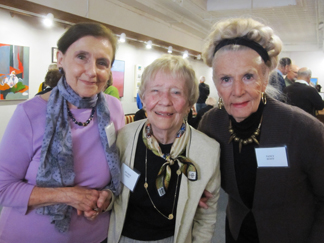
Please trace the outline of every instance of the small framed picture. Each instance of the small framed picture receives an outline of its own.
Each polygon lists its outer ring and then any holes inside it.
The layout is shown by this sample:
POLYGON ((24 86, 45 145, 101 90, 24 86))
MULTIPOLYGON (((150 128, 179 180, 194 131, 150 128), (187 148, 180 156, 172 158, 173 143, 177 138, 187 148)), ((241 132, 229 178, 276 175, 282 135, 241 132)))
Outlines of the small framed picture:
POLYGON ((52 47, 52 63, 57 63, 57 56, 58 48, 54 47, 52 47))

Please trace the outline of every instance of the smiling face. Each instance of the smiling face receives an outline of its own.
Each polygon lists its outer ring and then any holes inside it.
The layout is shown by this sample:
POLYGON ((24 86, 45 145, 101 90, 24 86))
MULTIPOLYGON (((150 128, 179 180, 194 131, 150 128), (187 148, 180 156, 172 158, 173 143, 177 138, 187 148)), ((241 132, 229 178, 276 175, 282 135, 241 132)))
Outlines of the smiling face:
POLYGON ((244 49, 236 51, 220 51, 215 58, 213 65, 213 79, 219 94, 223 101, 224 106, 228 114, 233 116, 237 122, 241 122, 253 113, 257 111, 261 98, 261 92, 265 91, 267 83, 267 75, 264 75, 263 70, 265 66, 260 56, 252 49, 244 49))
POLYGON ((158 71, 153 80, 148 81, 145 90, 142 101, 147 113, 147 117, 152 126, 154 136, 162 143, 169 143, 174 141, 176 134, 180 128, 184 117, 188 114, 190 107, 188 101, 188 89, 184 78, 173 77, 169 74, 159 71, 158 71), (167 140, 171 138, 172 141, 167 140))
POLYGON ((113 56, 113 51, 111 43, 107 39, 98 37, 86 36, 79 39, 69 46, 65 54, 58 52, 58 66, 63 68, 67 82, 74 91, 81 97, 90 97, 95 95, 102 91, 108 80, 111 67, 111 63, 113 56))

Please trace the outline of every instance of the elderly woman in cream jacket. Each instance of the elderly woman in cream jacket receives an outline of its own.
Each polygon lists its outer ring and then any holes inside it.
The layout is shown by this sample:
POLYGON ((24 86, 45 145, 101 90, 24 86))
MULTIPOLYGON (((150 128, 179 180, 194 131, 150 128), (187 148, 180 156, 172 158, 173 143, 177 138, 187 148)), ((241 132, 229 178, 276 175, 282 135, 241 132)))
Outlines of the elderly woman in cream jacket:
POLYGON ((180 57, 165 55, 155 61, 144 70, 139 93, 147 114, 147 119, 129 124, 119 132, 117 143, 119 148, 122 165, 122 180, 128 187, 124 186, 121 195, 116 199, 111 217, 108 241, 116 243, 135 242, 183 243, 198 242, 210 242, 215 228, 217 203, 219 195, 220 183, 219 159, 220 153, 219 144, 215 141, 189 126, 185 119, 190 109, 195 102, 198 95, 197 82, 194 71, 186 60, 180 57), (204 190, 211 192, 213 196, 207 201, 208 209, 197 207, 204 190), (136 183, 130 183, 130 176, 133 172, 139 177, 136 183))

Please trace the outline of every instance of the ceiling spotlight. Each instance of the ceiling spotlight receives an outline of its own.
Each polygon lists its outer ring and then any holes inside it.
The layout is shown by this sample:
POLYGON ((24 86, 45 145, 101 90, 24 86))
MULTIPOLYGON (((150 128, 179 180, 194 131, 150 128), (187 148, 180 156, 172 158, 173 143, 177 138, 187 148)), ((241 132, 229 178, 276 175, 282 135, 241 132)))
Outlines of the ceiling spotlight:
POLYGON ((126 34, 125 33, 121 33, 119 40, 119 42, 124 43, 126 40, 126 34))
POLYGON ((172 51, 172 46, 169 46, 168 49, 168 53, 170 53, 171 55, 172 51))
POLYGON ((149 40, 146 45, 147 50, 148 49, 151 49, 152 47, 152 42, 153 41, 149 40))
POLYGON ((200 60, 201 58, 201 54, 198 54, 197 56, 197 60, 200 60))
POLYGON ((43 24, 47 27, 51 27, 53 24, 54 19, 54 15, 52 13, 48 13, 44 18, 43 20, 43 24))
POLYGON ((183 54, 183 58, 187 58, 188 56, 188 51, 186 49, 183 54))

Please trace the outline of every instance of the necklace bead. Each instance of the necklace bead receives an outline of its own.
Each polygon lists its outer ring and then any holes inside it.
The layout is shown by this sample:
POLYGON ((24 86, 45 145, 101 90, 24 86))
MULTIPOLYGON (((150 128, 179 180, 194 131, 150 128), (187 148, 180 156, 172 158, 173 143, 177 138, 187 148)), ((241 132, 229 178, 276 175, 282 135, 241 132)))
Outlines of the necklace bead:
POLYGON ((248 143, 253 143, 253 141, 257 144, 259 145, 259 142, 256 137, 257 136, 260 134, 260 130, 262 122, 263 117, 262 115, 258 126, 254 133, 248 138, 243 140, 244 139, 239 138, 234 132, 234 130, 232 127, 232 123, 230 119, 229 124, 230 122, 229 128, 230 138, 228 142, 229 144, 232 140, 235 142, 239 142, 239 153, 241 153, 242 144, 245 145, 250 144, 248 143))
POLYGON ((68 115, 75 124, 81 126, 85 127, 85 126, 89 125, 93 118, 95 111, 95 107, 93 107, 89 118, 84 122, 80 122, 75 119, 72 114, 68 106, 68 103, 67 105, 67 109, 68 115))

